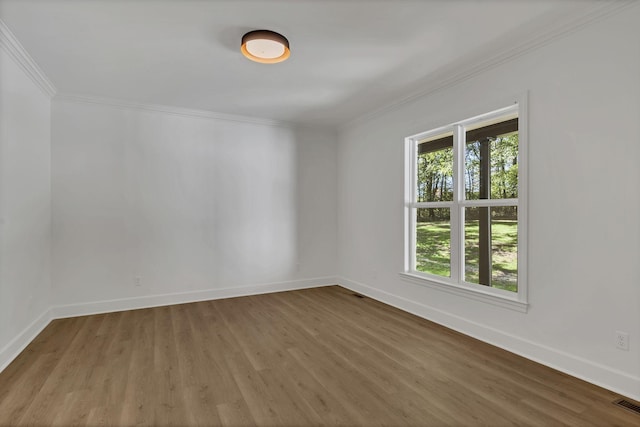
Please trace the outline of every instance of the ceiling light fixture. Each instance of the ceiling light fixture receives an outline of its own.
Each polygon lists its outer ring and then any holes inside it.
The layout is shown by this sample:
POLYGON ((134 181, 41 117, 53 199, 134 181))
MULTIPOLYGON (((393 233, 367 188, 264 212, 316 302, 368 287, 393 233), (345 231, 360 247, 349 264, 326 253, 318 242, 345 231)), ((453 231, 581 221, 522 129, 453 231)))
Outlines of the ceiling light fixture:
POLYGON ((245 57, 253 61, 263 63, 277 63, 285 60, 290 56, 289 41, 283 36, 275 32, 267 30, 256 30, 246 33, 242 38, 241 51, 245 57))

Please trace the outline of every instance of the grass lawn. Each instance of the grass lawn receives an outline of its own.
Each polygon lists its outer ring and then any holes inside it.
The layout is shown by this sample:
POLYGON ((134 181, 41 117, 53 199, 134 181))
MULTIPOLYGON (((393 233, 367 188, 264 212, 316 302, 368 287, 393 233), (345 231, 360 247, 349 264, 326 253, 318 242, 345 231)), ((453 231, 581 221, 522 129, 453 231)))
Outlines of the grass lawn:
MULTIPOLYGON (((450 276, 450 225, 448 221, 420 222, 417 227, 416 270, 428 273, 448 277, 450 276)), ((490 286, 517 292, 517 221, 503 220, 492 220, 492 282, 490 286)), ((478 237, 479 229, 478 220, 465 222, 465 281, 473 283, 479 283, 478 272, 478 237)))

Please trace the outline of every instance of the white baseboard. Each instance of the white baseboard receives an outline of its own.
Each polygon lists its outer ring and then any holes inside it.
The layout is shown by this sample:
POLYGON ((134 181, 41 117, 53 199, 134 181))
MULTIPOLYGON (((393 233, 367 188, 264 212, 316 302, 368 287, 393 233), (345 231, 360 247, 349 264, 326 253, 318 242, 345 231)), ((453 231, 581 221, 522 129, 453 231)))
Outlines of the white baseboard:
POLYGON ((431 321, 524 357, 570 375, 636 400, 640 400, 640 378, 553 348, 494 329, 465 318, 451 314, 422 303, 406 299, 372 287, 338 276, 337 281, 341 286, 431 321))
POLYGON ((0 351, 0 373, 18 356, 53 319, 51 309, 48 309, 43 313, 13 339, 3 348, 0 351))
POLYGON ((317 287, 337 285, 337 277, 322 277, 318 278, 282 282, 253 285, 229 288, 203 290, 136 297, 74 304, 53 306, 52 311, 53 318, 64 318, 121 311, 203 301, 244 296, 278 292, 317 287))

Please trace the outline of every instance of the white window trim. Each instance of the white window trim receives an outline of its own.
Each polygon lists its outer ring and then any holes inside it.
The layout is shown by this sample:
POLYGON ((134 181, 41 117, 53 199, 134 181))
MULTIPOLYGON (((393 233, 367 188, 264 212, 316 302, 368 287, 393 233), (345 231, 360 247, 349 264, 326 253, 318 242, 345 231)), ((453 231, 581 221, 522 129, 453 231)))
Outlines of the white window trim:
POLYGON ((528 221, 528 125, 527 94, 525 93, 511 100, 512 105, 428 131, 405 138, 405 225, 404 230, 405 239, 404 270, 399 274, 404 280, 431 288, 521 312, 526 312, 528 307, 527 297, 528 273, 527 239, 528 221), (464 151, 460 150, 459 143, 463 127, 473 123, 492 119, 509 113, 511 111, 518 111, 518 125, 519 141, 518 199, 464 200, 464 182, 457 178, 454 190, 454 202, 438 202, 418 203, 414 202, 417 175, 415 159, 418 141, 453 130, 454 134, 454 176, 458 177, 460 168, 464 161, 464 151), (464 262, 460 256, 451 256, 451 278, 444 277, 421 272, 412 269, 415 257, 415 209, 419 207, 451 207, 451 240, 452 254, 460 254, 464 239, 459 226, 462 208, 479 205, 486 206, 518 206, 518 291, 514 292, 466 282, 459 279, 463 276, 464 262))

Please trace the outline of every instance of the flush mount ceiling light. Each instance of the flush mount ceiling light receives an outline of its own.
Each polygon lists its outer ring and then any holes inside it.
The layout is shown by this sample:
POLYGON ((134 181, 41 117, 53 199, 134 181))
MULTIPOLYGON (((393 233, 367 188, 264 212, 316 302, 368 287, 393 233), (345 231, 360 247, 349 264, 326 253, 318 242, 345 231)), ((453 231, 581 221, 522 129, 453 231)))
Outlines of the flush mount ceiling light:
POLYGON ((241 51, 245 57, 253 61, 263 63, 277 63, 286 60, 290 55, 289 42, 285 37, 275 32, 267 30, 257 30, 246 33, 242 38, 241 51))

